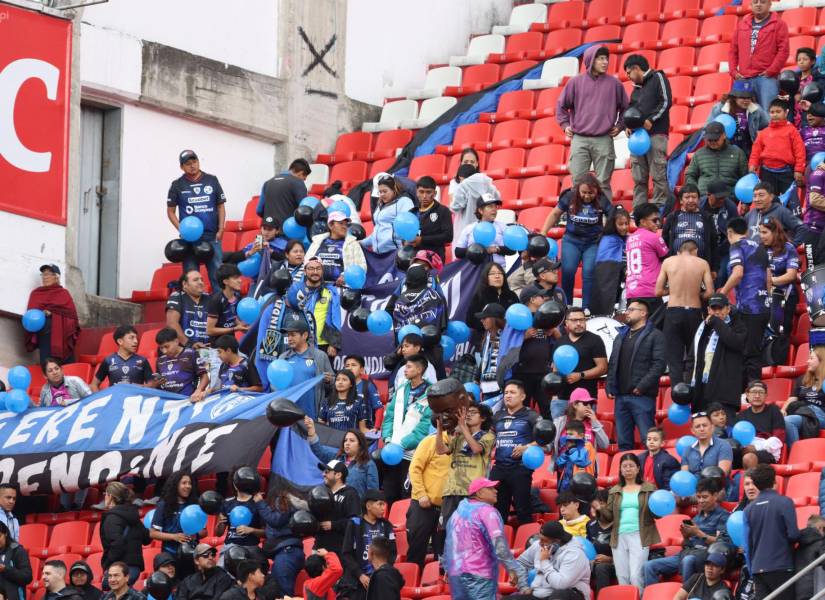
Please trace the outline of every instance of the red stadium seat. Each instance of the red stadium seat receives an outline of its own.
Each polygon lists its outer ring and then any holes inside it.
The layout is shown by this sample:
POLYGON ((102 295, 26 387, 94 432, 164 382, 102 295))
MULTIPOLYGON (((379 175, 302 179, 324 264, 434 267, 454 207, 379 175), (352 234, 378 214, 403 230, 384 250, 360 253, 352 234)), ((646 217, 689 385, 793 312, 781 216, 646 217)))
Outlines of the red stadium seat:
POLYGON ((520 197, 525 202, 535 200, 539 205, 548 206, 553 206, 557 203, 559 192, 559 177, 551 175, 544 175, 525 179, 522 183, 520 197))
POLYGON ((536 66, 538 62, 534 60, 522 60, 505 64, 501 70, 500 79, 504 80, 536 66))
POLYGON ((82 541, 80 540, 74 541, 70 547, 70 551, 85 556, 103 551, 102 543, 100 534, 101 530, 101 523, 99 520, 92 529, 90 538, 86 541, 82 541))
MULTIPOLYGON (((582 30, 575 28, 568 28, 554 30, 547 34, 543 47, 537 52, 531 52, 526 55, 526 58, 534 60, 546 60, 576 47, 582 43, 582 30)), ((555 4, 553 7, 561 6, 565 4, 571 4, 574 2, 565 2, 567 3, 555 4)))
POLYGON ((783 474, 788 474, 789 471, 798 473, 805 472, 812 469, 819 472, 825 465, 825 438, 811 438, 809 439, 801 439, 794 443, 789 452, 786 463, 787 470, 779 470, 783 474))
POLYGON ((410 503, 410 499, 401 499, 403 500, 398 500, 392 504, 388 515, 388 519, 395 529, 404 529, 406 522, 406 516, 410 503))
POLYGON ((144 356, 151 354, 157 354, 157 345, 155 338, 160 329, 161 328, 155 328, 144 331, 140 338, 137 353, 144 356))
POLYGON ((90 555, 86 557, 86 561, 92 571, 93 579, 93 583, 98 586, 102 581, 103 577, 102 558, 102 551, 90 555))
POLYGON ((601 25, 587 28, 586 29, 582 43, 616 40, 620 40, 622 32, 620 25, 601 25))
MULTIPOLYGON (((371 179, 380 173, 387 172, 392 166, 396 160, 395 158, 386 158, 377 160, 371 164, 370 170, 368 176, 371 179)), ((363 221, 363 215, 362 218, 363 221)))
POLYGON ((633 194, 634 183, 631 171, 630 169, 623 169, 619 170, 615 170, 611 177, 611 188, 614 200, 620 200, 624 198, 632 198, 633 194))
POLYGON ((362 152, 355 152, 353 157, 357 160, 361 160, 374 161, 380 159, 395 157, 397 150, 409 143, 413 136, 413 132, 408 129, 398 129, 394 130, 380 132, 377 137, 372 151, 366 153, 362 152))
POLYGON ((792 383, 791 380, 782 378, 773 378, 765 381, 767 388, 767 402, 784 405, 790 395, 792 383))
POLYGON ((40 523, 29 523, 20 526, 19 537, 18 542, 25 548, 26 548, 31 556, 47 556, 42 552, 47 548, 48 542, 48 525, 40 523))
POLYGON ((542 207, 524 209, 519 213, 517 219, 518 223, 526 227, 530 231, 539 231, 543 225, 550 211, 549 207, 542 206, 542 207))
POLYGON ((452 143, 448 145, 440 145, 436 146, 436 153, 441 154, 452 154, 459 153, 465 148, 473 146, 474 143, 481 142, 487 142, 490 138, 492 127, 489 123, 472 123, 462 125, 456 128, 455 134, 452 143))
POLYGON ((680 532, 680 526, 682 522, 688 519, 687 515, 677 513, 665 516, 656 520, 656 526, 663 545, 677 545, 681 544, 683 538, 680 532))
POLYGON ((565 150, 564 146, 556 144, 549 144, 532 148, 529 152, 527 159, 523 167, 513 167, 507 171, 508 176, 515 177, 531 177, 549 174, 559 174, 568 172, 565 157, 565 150))
POLYGON ((791 334, 791 343, 797 346, 807 342, 809 338, 809 332, 811 327, 810 317, 807 312, 800 314, 798 321, 791 334))
MULTIPOLYGON (((66 564, 67 568, 76 562, 82 560, 82 558, 80 555, 72 553, 64 553, 60 554, 54 555, 49 556, 49 560, 61 561, 66 564)), ((68 572, 67 575, 68 578, 68 572)))
POLYGON ((622 2, 614 0, 592 0, 589 4, 587 11, 586 22, 588 27, 610 23, 617 24, 621 22, 622 18, 622 2))
POLYGON ((664 4, 661 16, 663 20, 670 20, 688 17, 696 17, 700 16, 701 10, 701 0, 664 0, 664 4))
POLYGON ((90 528, 88 522, 80 521, 72 521, 55 525, 52 529, 48 546, 46 551, 48 556, 52 556, 68 552, 78 545, 85 545, 89 539, 90 528))
POLYGON ((659 23, 655 22, 640 22, 629 25, 624 29, 622 40, 617 49, 618 52, 629 52, 639 50, 646 48, 649 49, 656 48, 659 38, 659 23))
POLYGON ((600 590, 596 600, 639 600, 640 596, 639 589, 631 585, 611 585, 600 590))
POLYGON ((657 47, 658 49, 671 48, 693 45, 698 34, 699 28, 699 20, 695 18, 684 18, 668 21, 664 24, 662 30, 657 47))
POLYGON ((506 209, 507 207, 507 203, 517 199, 519 195, 519 181, 516 179, 500 179, 494 181, 494 185, 499 192, 506 209))
POLYGON ((535 121, 529 138, 525 140, 520 140, 515 144, 518 146, 532 147, 550 144, 565 144, 570 143, 563 131, 554 117, 546 117, 535 121))
POLYGON ((696 105, 709 102, 716 102, 726 93, 730 84, 730 76, 726 73, 710 73, 697 78, 692 96, 689 97, 687 103, 691 105, 696 105))
POLYGON ((551 4, 549 9, 546 23, 533 23, 530 31, 552 32, 556 30, 562 30, 582 26, 585 16, 585 6, 583 0, 570 0, 570 1, 551 4))
MULTIPOLYGON (((92 355, 79 355, 79 360, 82 362, 98 364, 108 355, 117 351, 117 345, 112 336, 111 333, 107 332, 101 336, 98 348, 97 353, 92 355)), ((37 370, 45 383, 45 379, 40 371, 39 365, 36 365, 37 370)))
POLYGON ((484 171, 490 178, 499 179, 506 177, 511 169, 516 169, 523 166, 526 152, 523 148, 508 148, 496 151, 490 154, 487 166, 484 171))
POLYGON ((802 7, 781 11, 780 16, 787 26, 790 35, 806 34, 811 32, 813 24, 815 23, 817 15, 817 8, 813 7, 802 7))
POLYGON ((342 134, 338 137, 333 154, 318 154, 316 158, 316 163, 327 164, 332 164, 338 162, 354 160, 356 152, 367 153, 371 150, 372 142, 372 134, 368 132, 352 132, 342 134))
POLYGON ((536 101, 536 108, 530 111, 519 111, 518 118, 525 118, 538 119, 544 117, 555 115, 557 102, 563 90, 563 87, 546 88, 540 92, 536 101))
POLYGON ((689 72, 696 75, 719 72, 721 63, 727 63, 729 55, 729 50, 730 44, 726 43, 719 43, 700 48, 694 65, 687 70, 681 72, 689 72))
POLYGON ((413 159, 410 165, 408 178, 415 180, 425 175, 429 175, 435 179, 437 183, 446 183, 448 179, 446 172, 447 159, 444 155, 430 155, 418 156, 413 159))
POLYGON ((722 15, 708 17, 703 20, 701 28, 696 40, 696 44, 701 46, 723 42, 730 42, 738 21, 738 17, 734 15, 722 15))
POLYGON ((420 576, 420 568, 418 564, 414 563, 401 562, 397 562, 393 565, 400 573, 404 580, 404 586, 402 589, 402 596, 407 596, 406 590, 418 587, 420 576))
POLYGON ((622 18, 622 23, 628 23, 646 21, 658 21, 661 11, 661 0, 628 0, 624 10, 624 14, 622 18))
POLYGON ((487 62, 492 63, 506 63, 518 61, 527 58, 527 55, 532 52, 538 52, 542 49, 543 37, 542 33, 534 31, 515 34, 507 38, 505 49, 504 53, 492 53, 488 55, 487 62))
POLYGON ((691 114, 689 123, 680 126, 677 130, 679 133, 690 134, 703 128, 705 125, 715 104, 714 102, 707 102, 693 107, 690 114, 691 114))
POLYGON ((795 506, 799 506, 814 505, 818 503, 819 484, 821 475, 820 472, 810 472, 791 476, 787 481, 785 488, 784 494, 794 500, 795 506))
POLYGON ((70 375, 79 377, 87 383, 91 381, 92 375, 92 364, 80 362, 78 363, 63 364, 62 368, 64 375, 70 375))
POLYGON ((676 76, 668 78, 670 84, 674 103, 683 104, 689 104, 689 97, 691 96, 693 89, 693 78, 688 76, 676 76))
POLYGON ((666 75, 671 76, 678 74, 689 74, 694 63, 695 53, 695 48, 683 46, 664 50, 658 56, 657 68, 663 71, 666 75))
POLYGON ((229 231, 225 231, 222 238, 221 243, 221 247, 224 254, 236 251, 237 249, 237 232, 229 231))
MULTIPOLYGON (((261 218, 255 213, 259 199, 259 196, 254 196, 245 206, 242 220, 238 221, 232 220, 227 220, 225 224, 226 231, 242 231, 255 229, 259 229, 261 225, 261 218)), ((153 287, 150 289, 157 289, 153 287)))
POLYGON ((485 122, 494 122, 515 119, 518 113, 525 111, 531 111, 533 107, 534 97, 533 91, 529 90, 519 90, 503 93, 499 100, 496 112, 492 113, 482 113, 480 116, 480 121, 485 122))
POLYGON ((642 597, 642 600, 672 600, 677 591, 681 588, 681 583, 677 582, 664 582, 655 584, 645 587, 642 597))
POLYGON ((339 180, 342 182, 344 190, 360 183, 367 178, 368 169, 366 161, 348 161, 346 162, 337 163, 331 168, 329 182, 339 180))
POLYGON ((477 142, 473 147, 479 150, 493 151, 518 145, 516 142, 529 138, 531 123, 529 120, 521 119, 506 121, 496 125, 492 138, 489 142, 477 142))
POLYGON ((131 298, 133 302, 144 302, 152 300, 166 300, 169 295, 169 291, 168 284, 176 281, 181 276, 182 269, 180 264, 168 264, 162 266, 154 272, 151 282, 149 291, 133 291, 131 298))
POLYGON ((798 35, 789 38, 789 54, 786 63, 786 67, 796 68, 796 53, 799 48, 803 47, 816 48, 816 40, 813 36, 807 35, 798 35))
POLYGON ((515 553, 519 554, 526 549, 526 543, 529 538, 540 531, 541 524, 537 523, 529 523, 520 525, 516 531, 514 541, 512 547, 515 553))
POLYGON ((475 93, 499 81, 500 69, 499 65, 495 64, 485 63, 486 64, 472 65, 464 68, 462 78, 462 84, 459 86, 446 86, 443 92, 443 96, 462 96, 475 93))
POLYGON ((807 522, 810 516, 819 515, 820 510, 818 506, 804 506, 802 507, 798 507, 795 509, 796 513, 798 527, 800 530, 807 527, 807 522))

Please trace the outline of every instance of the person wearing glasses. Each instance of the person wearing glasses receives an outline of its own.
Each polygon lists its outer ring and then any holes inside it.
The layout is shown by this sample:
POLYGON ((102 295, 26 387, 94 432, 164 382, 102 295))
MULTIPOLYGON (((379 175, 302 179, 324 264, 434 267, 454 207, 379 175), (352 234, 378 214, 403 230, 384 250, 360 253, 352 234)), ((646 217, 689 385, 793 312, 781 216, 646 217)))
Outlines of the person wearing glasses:
POLYGON ((784 418, 778 406, 772 403, 767 404, 767 385, 761 381, 753 381, 748 385, 746 396, 749 407, 737 415, 736 422, 748 421, 755 426, 756 435, 750 444, 742 448, 742 467, 746 470, 760 464, 775 464, 779 462, 786 434, 784 418))
POLYGON ((626 245, 627 268, 626 283, 626 296, 629 304, 632 299, 644 300, 650 309, 650 315, 664 303, 655 293, 656 283, 663 260, 669 253, 669 249, 662 237, 660 229, 661 219, 658 206, 652 203, 645 203, 636 207, 633 212, 633 217, 637 227, 636 231, 628 235, 626 245))
POLYGON ((41 366, 45 366, 46 360, 50 357, 59 359, 62 364, 75 362, 74 350, 80 334, 80 328, 76 308, 69 291, 60 284, 61 270, 56 264, 44 264, 40 268, 41 285, 30 292, 27 309, 41 309, 46 317, 46 325, 37 333, 26 332, 24 340, 27 352, 39 349, 41 366))
POLYGON ((730 474, 732 463, 732 450, 730 444, 713 436, 713 427, 707 412, 701 411, 691 414, 691 433, 698 440, 688 447, 682 457, 682 469, 690 472, 699 477, 703 469, 710 466, 718 466, 726 475, 730 474))
MULTIPOLYGON (((776 192, 770 183, 763 181, 754 186, 753 199, 750 210, 745 216, 747 222, 749 239, 760 242, 760 225, 766 219, 775 219, 780 222, 787 238, 794 243, 802 241, 797 238, 803 234, 802 223, 795 212, 783 204, 777 196, 776 192)), ((788 203, 789 207, 794 200, 790 199, 788 203)))
POLYGON ((195 549, 194 560, 196 572, 183 579, 174 597, 179 600, 212 599, 220 598, 223 593, 232 588, 235 583, 233 577, 222 568, 217 566, 217 550, 208 544, 200 542, 195 549))

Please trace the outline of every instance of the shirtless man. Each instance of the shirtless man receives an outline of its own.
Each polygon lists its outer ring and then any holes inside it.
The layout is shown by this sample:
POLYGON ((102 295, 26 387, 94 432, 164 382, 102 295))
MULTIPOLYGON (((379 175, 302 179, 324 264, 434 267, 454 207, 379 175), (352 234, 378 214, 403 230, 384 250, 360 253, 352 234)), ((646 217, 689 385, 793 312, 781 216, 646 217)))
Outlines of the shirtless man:
POLYGON ((698 256, 698 247, 695 241, 685 240, 679 247, 679 254, 665 259, 656 282, 656 295, 660 297, 669 295, 664 321, 665 355, 672 385, 685 381, 684 372, 692 371, 692 365, 685 365, 697 329, 702 319, 702 302, 710 297, 714 291, 712 276, 708 262, 698 256))

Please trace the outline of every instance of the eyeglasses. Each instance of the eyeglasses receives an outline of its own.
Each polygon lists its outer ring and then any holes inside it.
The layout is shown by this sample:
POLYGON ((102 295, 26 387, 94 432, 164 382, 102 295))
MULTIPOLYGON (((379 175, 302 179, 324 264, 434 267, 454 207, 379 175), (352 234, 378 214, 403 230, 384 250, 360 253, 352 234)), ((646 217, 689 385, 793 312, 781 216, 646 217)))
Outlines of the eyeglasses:
POLYGON ((198 555, 199 558, 205 558, 207 557, 212 558, 216 556, 218 552, 214 549, 210 549, 212 550, 205 551, 198 555))
POLYGON ((572 323, 580 323, 585 322, 588 320, 585 318, 569 318, 566 320, 572 323))
POLYGON ((748 390, 748 394, 758 395, 762 396, 766 395, 766 391, 760 388, 761 389, 754 389, 748 390))

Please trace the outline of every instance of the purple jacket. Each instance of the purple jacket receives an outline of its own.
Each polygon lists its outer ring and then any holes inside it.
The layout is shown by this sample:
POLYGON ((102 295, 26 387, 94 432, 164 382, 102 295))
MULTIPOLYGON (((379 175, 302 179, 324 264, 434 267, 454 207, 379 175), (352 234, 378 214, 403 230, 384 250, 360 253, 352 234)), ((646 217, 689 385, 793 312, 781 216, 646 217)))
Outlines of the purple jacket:
POLYGON ((575 134, 590 136, 604 136, 615 126, 623 130, 622 116, 628 105, 628 100, 625 90, 617 78, 607 74, 596 77, 591 74, 591 66, 597 52, 601 46, 593 45, 585 51, 583 57, 586 72, 575 76, 567 83, 557 102, 556 119, 562 129, 571 126, 575 134))

